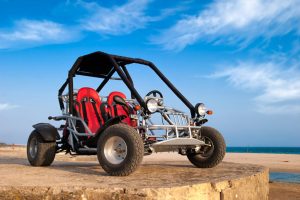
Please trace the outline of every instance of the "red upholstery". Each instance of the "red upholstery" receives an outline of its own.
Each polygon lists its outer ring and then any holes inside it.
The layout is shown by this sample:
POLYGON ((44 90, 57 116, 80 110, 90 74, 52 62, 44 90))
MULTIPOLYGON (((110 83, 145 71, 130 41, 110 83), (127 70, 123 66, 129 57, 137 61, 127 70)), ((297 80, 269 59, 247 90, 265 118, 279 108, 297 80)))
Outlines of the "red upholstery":
POLYGON ((125 101, 126 97, 125 94, 124 94, 120 92, 113 92, 111 93, 110 93, 107 99, 108 108, 110 116, 113 117, 114 117, 123 115, 127 117, 122 121, 125 123, 129 125, 134 127, 137 125, 136 120, 132 120, 130 117, 130 114, 134 114, 134 112, 132 108, 131 108, 129 104, 127 104, 127 107, 115 103, 114 101, 114 97, 117 96, 118 96, 124 99, 125 101))
POLYGON ((95 133, 104 122, 100 111, 100 106, 102 103, 100 98, 96 90, 92 89, 94 88, 82 87, 84 88, 79 89, 77 96, 77 103, 75 106, 75 108, 80 115, 84 120, 87 120, 87 124, 92 133, 95 133), (85 114, 84 111, 83 104, 85 104, 86 116, 85 118, 85 114), (99 122, 98 118, 99 120, 100 118, 100 124, 99 122))

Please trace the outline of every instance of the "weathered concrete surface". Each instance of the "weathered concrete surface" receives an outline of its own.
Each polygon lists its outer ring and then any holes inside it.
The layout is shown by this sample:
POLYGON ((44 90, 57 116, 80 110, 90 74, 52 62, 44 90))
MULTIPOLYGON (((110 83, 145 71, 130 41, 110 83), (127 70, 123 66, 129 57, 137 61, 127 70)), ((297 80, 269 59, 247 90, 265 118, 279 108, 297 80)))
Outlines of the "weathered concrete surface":
POLYGON ((0 148, 0 199, 67 199, 164 199, 200 199, 221 200, 234 199, 244 200, 258 199, 262 200, 268 198, 269 186, 268 169, 255 165, 244 164, 222 163, 218 166, 212 169, 201 169, 193 167, 186 158, 172 153, 151 155, 150 157, 145 157, 143 164, 134 174, 126 177, 110 177, 103 171, 96 160, 96 156, 75 157, 71 157, 67 155, 58 155, 52 166, 48 167, 32 167, 28 164, 24 148, 0 148))

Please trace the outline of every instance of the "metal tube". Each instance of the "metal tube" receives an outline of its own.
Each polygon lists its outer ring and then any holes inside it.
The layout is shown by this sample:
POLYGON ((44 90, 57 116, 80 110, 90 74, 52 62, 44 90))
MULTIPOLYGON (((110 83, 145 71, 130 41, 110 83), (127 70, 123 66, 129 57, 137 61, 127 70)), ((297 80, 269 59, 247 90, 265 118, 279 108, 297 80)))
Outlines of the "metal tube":
MULTIPOLYGON (((97 75, 89 73, 83 72, 76 72, 76 75, 89 76, 90 77, 99 78, 103 78, 104 79, 108 77, 104 75, 97 75)), ((110 77, 110 80, 122 80, 122 79, 114 77, 110 77)))
POLYGON ((177 126, 175 126, 176 139, 177 138, 179 138, 179 135, 177 126))
POLYGON ((114 67, 116 71, 123 81, 134 96, 142 107, 143 107, 146 112, 147 112, 147 107, 143 99, 132 85, 128 79, 127 78, 123 71, 122 71, 114 59, 110 56, 109 57, 109 58, 114 67))
POLYGON ((111 70, 107 76, 101 83, 96 90, 98 93, 99 93, 110 79, 113 75, 115 72, 114 68, 113 70, 111 70))
POLYGON ((192 137, 192 131, 190 125, 189 127, 189 133, 191 139, 192 137))
POLYGON ((131 83, 134 87, 134 85, 133 81, 126 67, 124 66, 126 65, 121 65, 121 67, 123 70, 128 79, 131 83))
POLYGON ((166 113, 163 112, 161 113, 163 117, 170 125, 174 125, 174 124, 170 118, 166 113))
POLYGON ((74 102, 73 95, 73 78, 72 74, 69 74, 69 78, 67 79, 69 79, 68 83, 69 81, 68 87, 69 85, 69 111, 70 115, 73 115, 74 113, 73 107, 74 103, 72 102, 74 102))
POLYGON ((194 119, 195 116, 195 107, 186 99, 172 83, 166 78, 154 64, 150 62, 148 66, 153 69, 156 73, 174 93, 190 110, 191 114, 194 119))
POLYGON ((184 121, 185 117, 184 119, 184 116, 180 115, 181 126, 182 125, 186 125, 186 123, 184 121))
POLYGON ((166 131, 166 138, 168 141, 169 135, 169 128, 167 126, 166 131))
POLYGON ((142 59, 134 58, 135 59, 122 56, 112 55, 111 55, 113 58, 121 61, 125 61, 129 63, 136 63, 146 65, 148 65, 161 79, 174 93, 174 94, 190 109, 191 115, 194 119, 195 115, 196 115, 194 106, 185 98, 171 82, 166 78, 154 64, 148 61, 142 59))
MULTIPOLYGON (((112 64, 115 70, 116 70, 120 77, 143 108, 144 108, 145 112, 147 112, 147 108, 145 103, 143 99, 136 90, 130 82, 122 70, 117 63, 117 61, 120 62, 118 63, 123 62, 122 64, 126 64, 135 63, 141 64, 149 66, 174 93, 186 106, 190 109, 191 115, 194 118, 196 114, 194 106, 181 94, 178 90, 160 71, 154 64, 148 61, 142 59, 132 58, 107 54, 102 52, 97 52, 103 55, 105 55, 112 64)), ((83 58, 84 57, 79 57, 69 72, 69 82, 71 82, 71 80, 75 75, 78 68, 83 58)), ((69 83, 69 96, 73 98, 73 83, 69 83)), ((70 106, 69 104, 70 109, 69 109, 71 114, 73 114, 73 100, 74 99, 70 98, 70 106)))
POLYGON ((178 119, 178 115, 177 114, 173 114, 175 124, 178 125, 180 125, 178 119))
MULTIPOLYGON (((174 128, 176 127, 180 129, 188 129, 190 127, 192 129, 201 129, 201 127, 199 126, 184 126, 168 125, 148 125, 148 128, 151 129, 156 130, 170 128, 174 128)), ((141 128, 143 127, 138 127, 141 128)))
POLYGON ((65 109, 62 97, 62 94, 68 84, 68 78, 64 83, 59 90, 58 94, 58 98, 61 111, 62 110, 64 110, 65 109))
MULTIPOLYGON (((134 84, 132 79, 126 67, 124 66, 126 65, 121 65, 122 68, 129 81, 130 81, 133 87, 134 87, 134 84)), ((134 94, 132 92, 131 94, 131 98, 135 98, 134 94)))
POLYGON ((92 134, 84 133, 79 133, 76 131, 75 131, 72 129, 68 127, 67 128, 68 130, 73 133, 77 140, 78 140, 77 137, 78 136, 94 136, 92 134))
POLYGON ((73 115, 74 114, 73 107, 73 78, 74 77, 76 72, 79 67, 79 63, 81 62, 83 58, 81 57, 79 57, 73 65, 68 74, 69 96, 69 111, 70 115, 73 115))

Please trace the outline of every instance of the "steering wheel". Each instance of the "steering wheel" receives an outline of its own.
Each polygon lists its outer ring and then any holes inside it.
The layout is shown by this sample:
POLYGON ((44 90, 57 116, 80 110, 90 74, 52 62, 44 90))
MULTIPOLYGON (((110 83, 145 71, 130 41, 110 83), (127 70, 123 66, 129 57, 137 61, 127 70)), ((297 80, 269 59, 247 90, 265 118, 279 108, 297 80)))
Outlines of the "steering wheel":
POLYGON ((157 97, 158 94, 158 98, 163 98, 163 96, 161 92, 157 90, 153 90, 149 92, 146 96, 151 96, 152 94, 153 97, 157 97))

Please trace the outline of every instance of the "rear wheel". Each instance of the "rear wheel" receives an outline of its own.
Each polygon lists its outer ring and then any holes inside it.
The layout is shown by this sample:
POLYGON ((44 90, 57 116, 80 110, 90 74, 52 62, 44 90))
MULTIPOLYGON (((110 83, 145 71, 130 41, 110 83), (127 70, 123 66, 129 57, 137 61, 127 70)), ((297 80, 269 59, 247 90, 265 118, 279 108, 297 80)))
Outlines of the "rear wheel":
POLYGON ((201 149, 203 153, 199 154, 195 153, 188 153, 187 156, 191 163, 200 168, 210 168, 215 166, 219 164, 223 159, 225 155, 226 149, 226 145, 223 136, 215 129, 210 127, 206 127, 204 125, 201 129, 201 139, 208 145, 206 146, 202 146, 201 149))
POLYGON ((42 137, 41 136, 38 132, 34 130, 30 135, 27 144, 27 156, 29 163, 33 166, 47 166, 51 165, 55 157, 56 151, 56 143, 54 142, 44 142, 42 137))
POLYGON ((113 176, 126 176, 130 174, 135 171, 142 161, 144 153, 144 147, 143 142, 140 136, 135 129, 127 125, 123 124, 117 124, 109 127, 103 132, 99 138, 98 143, 97 150, 97 154, 99 162, 103 169, 109 174, 113 176))

